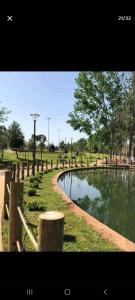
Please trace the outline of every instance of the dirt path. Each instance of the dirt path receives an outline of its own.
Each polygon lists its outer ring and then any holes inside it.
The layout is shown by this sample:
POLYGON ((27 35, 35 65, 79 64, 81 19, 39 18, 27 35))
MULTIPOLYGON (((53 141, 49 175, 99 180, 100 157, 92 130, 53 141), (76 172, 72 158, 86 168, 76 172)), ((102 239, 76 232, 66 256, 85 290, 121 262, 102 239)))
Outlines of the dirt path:
POLYGON ((3 251, 2 238, 2 222, 3 210, 3 206, 4 202, 3 204, 4 196, 4 177, 3 172, 0 172, 0 251, 3 251))

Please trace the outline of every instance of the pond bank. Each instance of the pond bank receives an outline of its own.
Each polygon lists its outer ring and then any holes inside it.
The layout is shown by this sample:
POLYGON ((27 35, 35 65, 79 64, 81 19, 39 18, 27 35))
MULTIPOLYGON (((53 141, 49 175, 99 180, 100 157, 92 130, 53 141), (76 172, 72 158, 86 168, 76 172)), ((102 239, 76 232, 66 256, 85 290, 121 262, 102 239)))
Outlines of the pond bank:
MULTIPOLYGON (((132 242, 121 235, 106 225, 102 223, 77 206, 76 204, 72 202, 70 198, 66 195, 64 191, 62 191, 58 184, 58 179, 63 173, 75 170, 77 170, 73 168, 71 169, 69 171, 69 169, 63 172, 63 171, 56 175, 52 178, 52 182, 54 190, 62 196, 62 198, 72 212, 79 217, 82 217, 88 225, 92 226, 94 230, 95 230, 106 240, 114 244, 118 247, 123 251, 135 251, 135 243, 132 242)), ((82 169, 93 169, 93 167, 85 168, 82 169)), ((104 167, 99 167, 102 168, 106 168, 104 167)))

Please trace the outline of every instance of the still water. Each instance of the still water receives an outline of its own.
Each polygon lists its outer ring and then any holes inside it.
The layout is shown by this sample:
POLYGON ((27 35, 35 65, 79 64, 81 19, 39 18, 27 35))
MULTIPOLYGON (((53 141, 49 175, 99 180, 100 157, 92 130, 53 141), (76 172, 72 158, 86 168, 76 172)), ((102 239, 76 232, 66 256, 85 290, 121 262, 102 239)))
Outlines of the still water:
POLYGON ((97 169, 95 170, 81 170, 73 171, 63 174, 59 179, 58 183, 61 188, 77 205, 97 219, 135 243, 135 170, 125 170, 97 169))

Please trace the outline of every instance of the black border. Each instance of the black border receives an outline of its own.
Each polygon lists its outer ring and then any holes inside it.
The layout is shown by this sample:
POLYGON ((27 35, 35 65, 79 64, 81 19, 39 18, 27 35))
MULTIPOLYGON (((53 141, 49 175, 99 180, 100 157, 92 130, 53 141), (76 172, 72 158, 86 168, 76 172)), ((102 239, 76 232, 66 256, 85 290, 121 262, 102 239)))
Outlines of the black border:
MULTIPOLYGON (((102 13, 96 13, 96 20, 94 13, 88 11, 88 15, 82 13, 75 18, 74 12, 67 18, 63 14, 61 19, 57 16, 43 20, 41 14, 39 16, 39 23, 30 23, 29 14, 25 15, 25 25, 23 21, 24 14, 12 12, 16 19, 16 23, 9 27, 7 24, 0 25, 1 35, 0 60, 0 71, 71 71, 90 70, 96 71, 100 70, 129 71, 135 70, 135 58, 134 33, 135 23, 121 23, 116 22, 118 14, 109 15, 105 13, 106 19, 102 13), (77 22, 81 17, 81 23, 77 22)), ((102 284, 109 285, 119 285, 134 284, 134 275, 133 277, 135 266, 135 253, 79 253, 0 253, 0 287, 12 284, 23 284, 29 286, 38 284, 55 285, 60 284, 64 285, 85 284, 90 286, 102 284)), ((3 11, 3 17, 6 12, 3 11)))

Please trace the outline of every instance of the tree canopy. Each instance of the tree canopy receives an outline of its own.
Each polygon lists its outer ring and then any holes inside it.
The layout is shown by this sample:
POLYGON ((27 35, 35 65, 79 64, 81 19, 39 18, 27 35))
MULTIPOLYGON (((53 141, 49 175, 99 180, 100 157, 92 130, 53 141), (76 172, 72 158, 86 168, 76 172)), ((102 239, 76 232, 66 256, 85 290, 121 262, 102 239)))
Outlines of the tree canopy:
POLYGON ((135 134, 135 82, 133 74, 130 72, 127 73, 123 72, 119 72, 108 71, 104 72, 80 72, 76 81, 77 86, 74 93, 75 101, 73 111, 69 113, 69 118, 67 121, 73 128, 75 130, 86 133, 90 139, 96 133, 96 137, 102 145, 107 146, 111 152, 116 151, 120 151, 124 145, 127 140, 133 145, 132 141, 135 134))

